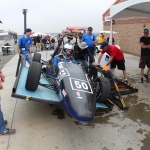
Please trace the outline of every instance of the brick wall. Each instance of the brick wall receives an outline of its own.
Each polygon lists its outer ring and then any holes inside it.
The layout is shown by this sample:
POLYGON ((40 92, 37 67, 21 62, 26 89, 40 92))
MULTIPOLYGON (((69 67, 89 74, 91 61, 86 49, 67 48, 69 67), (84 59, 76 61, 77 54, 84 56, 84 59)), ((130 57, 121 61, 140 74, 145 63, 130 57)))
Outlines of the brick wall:
MULTIPOLYGON (((140 54, 140 45, 139 40, 142 35, 143 37, 143 30, 144 28, 148 28, 150 31, 150 18, 140 17, 128 17, 130 18, 125 18, 117 19, 115 20, 115 24, 113 26, 113 31, 119 32, 118 33, 119 41, 119 45, 122 50, 127 53, 139 56, 140 54), (144 24, 146 24, 146 27, 143 27, 144 24)), ((103 30, 110 30, 110 22, 104 22, 103 25, 103 30)), ((115 41, 117 44, 118 40, 117 37, 114 35, 115 41)), ((104 17, 109 15, 109 11, 108 13, 106 13, 104 17)), ((127 0, 120 0, 119 3, 125 1, 127 0)))
MULTIPOLYGON (((139 40, 142 35, 143 37, 143 32, 144 26, 143 28, 143 23, 140 23, 140 19, 139 17, 139 21, 138 23, 134 22, 136 23, 125 23, 125 21, 122 25, 121 23, 119 24, 114 24, 113 27, 113 31, 119 32, 118 33, 119 41, 119 45, 120 47, 123 51, 124 52, 136 55, 140 55, 140 47, 139 40)), ((104 25, 104 30, 110 30, 110 25, 106 24, 108 25, 104 25)), ((148 23, 150 22, 146 23, 146 28, 150 29, 150 23, 148 23)), ((117 44, 117 39, 115 38, 118 38, 114 36, 116 42, 117 44)), ((127 20, 126 20, 127 22, 129 21, 127 20)))

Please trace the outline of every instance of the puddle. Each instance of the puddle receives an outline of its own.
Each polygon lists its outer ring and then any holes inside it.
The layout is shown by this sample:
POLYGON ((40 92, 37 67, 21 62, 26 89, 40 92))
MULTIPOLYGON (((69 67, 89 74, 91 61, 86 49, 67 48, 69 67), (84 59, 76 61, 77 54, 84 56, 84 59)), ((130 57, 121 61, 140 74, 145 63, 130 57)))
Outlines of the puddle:
POLYGON ((138 103, 138 96, 136 95, 129 95, 127 96, 123 96, 123 98, 125 102, 126 105, 129 106, 129 110, 130 108, 130 106, 135 105, 138 103))
POLYGON ((143 102, 147 99, 139 99, 138 96, 134 95, 129 95, 125 97, 123 97, 123 98, 127 106, 129 106, 129 109, 122 114, 126 115, 124 116, 136 122, 138 121, 136 120, 140 120, 140 122, 145 124, 150 125, 150 119, 148 119, 150 115, 150 111, 147 110, 150 110, 150 106, 147 104, 143 102))
POLYGON ((93 119, 92 123, 93 123, 96 124, 94 123, 98 124, 96 123, 101 124, 105 124, 109 123, 109 118, 112 117, 117 117, 115 116, 119 114, 117 113, 113 114, 109 114, 104 117, 103 118, 103 114, 98 116, 97 118, 97 116, 93 119))
POLYGON ((118 113, 110 114, 107 115, 106 113, 102 113, 100 114, 95 116, 95 118, 91 121, 93 122, 83 124, 83 123, 79 121, 75 121, 73 122, 77 125, 82 125, 91 127, 95 127, 95 124, 113 124, 109 122, 109 118, 112 117, 117 117, 118 115, 118 113), (107 116, 102 116, 105 114, 107 116))
POLYGON ((143 147, 142 145, 141 150, 149 150, 150 148, 150 134, 145 135, 146 137, 146 138, 140 142, 144 143, 143 144, 143 147))
POLYGON ((61 119, 65 119, 65 114, 63 110, 59 108, 55 108, 57 109, 53 110, 52 114, 56 116, 58 117, 56 118, 63 120, 61 119))
POLYGON ((137 79, 132 78, 128 78, 130 84, 131 83, 136 83, 137 81, 137 79))

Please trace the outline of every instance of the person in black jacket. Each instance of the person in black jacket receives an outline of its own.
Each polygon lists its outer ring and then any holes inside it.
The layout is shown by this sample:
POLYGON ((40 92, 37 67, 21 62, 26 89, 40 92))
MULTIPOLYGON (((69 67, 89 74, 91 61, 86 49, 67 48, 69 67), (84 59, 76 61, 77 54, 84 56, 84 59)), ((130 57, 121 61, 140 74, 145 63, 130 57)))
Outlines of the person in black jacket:
POLYGON ((90 61, 93 65, 97 65, 94 58, 91 54, 89 50, 88 51, 88 47, 85 42, 80 42, 82 43, 78 45, 80 46, 77 47, 78 56, 77 54, 77 61, 78 63, 82 63, 85 67, 86 72, 88 73, 88 69, 89 65, 85 58, 86 54, 89 56, 90 60, 90 61))

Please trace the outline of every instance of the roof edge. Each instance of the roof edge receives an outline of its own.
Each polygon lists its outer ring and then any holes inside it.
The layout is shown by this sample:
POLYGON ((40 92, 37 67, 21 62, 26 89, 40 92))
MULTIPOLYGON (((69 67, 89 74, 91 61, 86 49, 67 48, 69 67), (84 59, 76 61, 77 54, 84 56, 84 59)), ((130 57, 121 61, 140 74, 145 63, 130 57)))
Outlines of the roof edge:
MULTIPOLYGON (((102 21, 104 21, 104 15, 110 10, 110 6, 102 15, 102 21)), ((121 0, 116 0, 111 6, 116 4, 121 0)))

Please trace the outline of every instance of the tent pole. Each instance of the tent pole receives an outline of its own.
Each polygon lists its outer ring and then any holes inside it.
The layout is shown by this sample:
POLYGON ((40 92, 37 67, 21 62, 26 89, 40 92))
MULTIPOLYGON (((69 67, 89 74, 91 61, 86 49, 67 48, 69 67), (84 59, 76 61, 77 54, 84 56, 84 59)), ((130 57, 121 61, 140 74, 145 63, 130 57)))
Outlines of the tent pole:
POLYGON ((113 26, 112 22, 113 24, 113 19, 111 17, 110 26, 110 31, 109 44, 112 44, 112 35, 113 30, 113 26))

